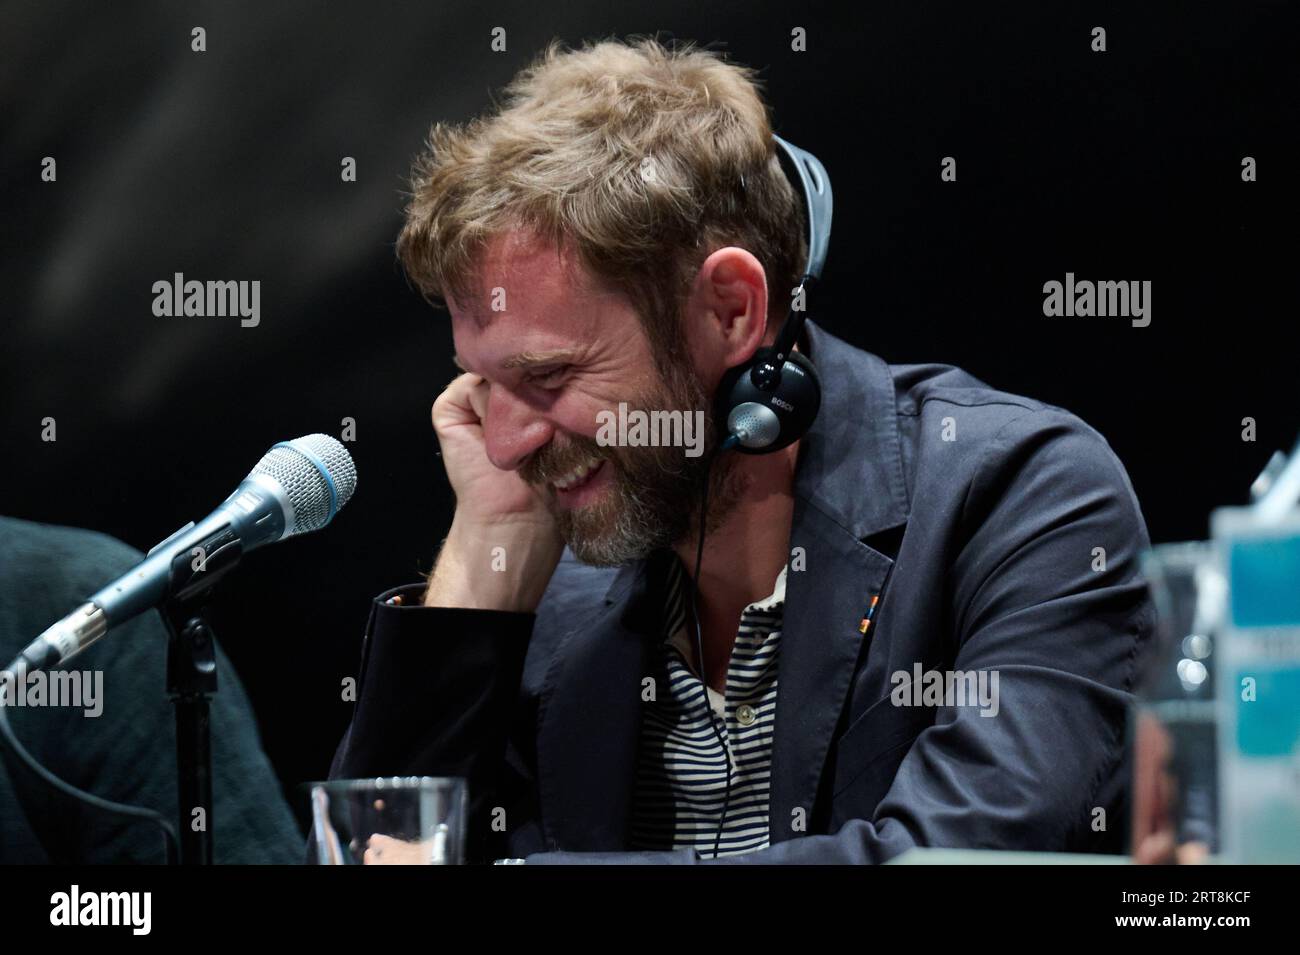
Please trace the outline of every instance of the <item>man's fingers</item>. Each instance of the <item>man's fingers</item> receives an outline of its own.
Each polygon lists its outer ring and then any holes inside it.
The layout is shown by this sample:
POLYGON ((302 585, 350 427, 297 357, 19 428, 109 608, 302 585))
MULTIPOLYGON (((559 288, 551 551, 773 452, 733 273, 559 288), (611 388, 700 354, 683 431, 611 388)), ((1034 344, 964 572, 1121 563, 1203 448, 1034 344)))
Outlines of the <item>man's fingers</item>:
POLYGON ((473 376, 476 380, 469 389, 469 401, 477 419, 481 422, 486 416, 488 397, 488 386, 485 380, 477 376, 473 376))
POLYGON ((435 401, 432 410, 432 419, 435 429, 448 426, 480 423, 486 411, 486 382, 479 376, 466 373, 455 378, 435 401))

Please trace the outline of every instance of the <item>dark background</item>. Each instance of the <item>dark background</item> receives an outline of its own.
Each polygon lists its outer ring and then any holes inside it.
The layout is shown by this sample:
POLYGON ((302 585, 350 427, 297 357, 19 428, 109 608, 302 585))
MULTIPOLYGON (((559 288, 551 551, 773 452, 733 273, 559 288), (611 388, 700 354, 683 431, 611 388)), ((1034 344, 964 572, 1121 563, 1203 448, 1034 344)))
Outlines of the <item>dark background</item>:
POLYGON ((1200 4, 859 4, 745 2, 383 3, 65 3, 44 1, 0 6, 0 236, 0 511, 20 518, 100 529, 143 549, 215 506, 273 442, 357 419, 358 496, 327 531, 251 554, 217 601, 217 630, 250 688, 270 754, 286 785, 321 776, 348 717, 339 682, 354 672, 370 597, 427 570, 452 511, 428 417, 432 400, 453 375, 448 325, 408 288, 392 256, 408 166, 433 119, 466 120, 548 41, 654 32, 712 44, 763 73, 780 133, 823 159, 836 186, 835 233, 823 292, 812 314, 827 329, 892 361, 957 363, 995 386, 1068 407, 1103 432, 1129 469, 1155 541, 1205 537, 1211 507, 1245 501, 1249 484, 1276 448, 1289 448, 1300 430, 1296 393, 1295 189, 1297 147, 1295 23, 1284 2, 1200 4), (245 330, 236 318, 155 318, 151 285, 180 271, 188 278, 262 280, 262 324, 245 330), (1153 281, 1151 326, 1115 318, 1045 319, 1042 286, 1072 270, 1079 279, 1153 281), (359 182, 340 182, 341 157, 356 157, 359 182), (957 157, 958 182, 940 182, 940 159, 957 157), (40 182, 41 157, 57 158, 58 182, 40 182), (207 28, 207 53, 190 52, 191 27, 207 28), (1257 158, 1259 182, 1242 183, 1240 160, 1257 158), (492 27, 506 27, 508 52, 490 52, 492 27), (808 29, 808 52, 789 50, 794 26, 808 29), (1090 51, 1092 27, 1106 27, 1108 52, 1090 51), (1258 420, 1258 442, 1242 442, 1242 418, 1258 420), (43 417, 57 419, 57 442, 41 442, 43 417))

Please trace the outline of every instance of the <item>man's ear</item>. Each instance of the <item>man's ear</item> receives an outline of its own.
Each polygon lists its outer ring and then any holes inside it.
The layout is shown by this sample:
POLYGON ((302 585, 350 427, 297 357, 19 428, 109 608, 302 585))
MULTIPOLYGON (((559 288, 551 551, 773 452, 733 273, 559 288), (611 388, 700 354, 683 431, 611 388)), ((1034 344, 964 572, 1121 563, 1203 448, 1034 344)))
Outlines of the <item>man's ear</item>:
POLYGON ((767 332, 768 293, 765 272, 760 262, 749 251, 733 246, 717 250, 704 261, 696 277, 685 308, 687 345, 699 368, 710 379, 720 378, 726 369, 747 361, 764 342, 767 332))

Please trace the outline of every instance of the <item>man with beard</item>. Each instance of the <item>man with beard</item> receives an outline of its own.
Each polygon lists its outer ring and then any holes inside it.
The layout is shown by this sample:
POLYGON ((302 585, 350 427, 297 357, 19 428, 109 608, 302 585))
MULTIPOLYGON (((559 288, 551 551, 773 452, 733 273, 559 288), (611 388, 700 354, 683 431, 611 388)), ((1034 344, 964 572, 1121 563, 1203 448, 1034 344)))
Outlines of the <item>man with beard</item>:
POLYGON ((1124 722, 1135 658, 1149 630, 1150 608, 1135 566, 1146 532, 1125 472, 1100 436, 1063 410, 995 390, 947 366, 890 366, 808 324, 798 350, 815 365, 823 386, 822 410, 803 439, 765 455, 723 453, 711 401, 726 373, 774 340, 805 260, 798 196, 778 164, 769 118, 751 72, 704 51, 608 41, 571 52, 554 47, 510 84, 499 112, 458 129, 437 125, 416 171, 398 254, 414 283, 449 312, 460 375, 434 403, 433 423, 458 502, 430 579, 377 597, 363 652, 356 714, 331 768, 337 778, 403 774, 458 775, 470 778, 469 857, 562 861, 879 862, 921 845, 1116 852, 1124 794, 1124 722), (706 453, 693 458, 677 447, 610 447, 596 440, 601 416, 623 403, 648 411, 706 412, 706 453), (894 693, 919 668, 948 694, 894 693), (951 691, 977 676, 1000 700, 971 700, 951 691))

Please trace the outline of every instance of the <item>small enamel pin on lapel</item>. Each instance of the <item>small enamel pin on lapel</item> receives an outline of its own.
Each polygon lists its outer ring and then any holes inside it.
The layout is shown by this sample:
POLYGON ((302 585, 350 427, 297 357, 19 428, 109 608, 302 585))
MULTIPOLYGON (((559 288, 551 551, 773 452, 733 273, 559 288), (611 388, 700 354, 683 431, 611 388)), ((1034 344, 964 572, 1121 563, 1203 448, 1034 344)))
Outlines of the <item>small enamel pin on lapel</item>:
POLYGON ((872 597, 869 608, 860 623, 859 630, 860 634, 866 634, 870 626, 878 605, 880 595, 877 594, 872 597))

